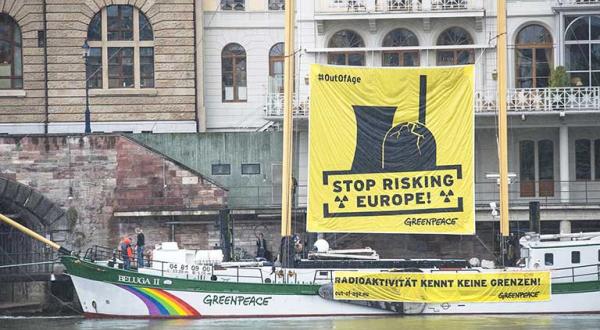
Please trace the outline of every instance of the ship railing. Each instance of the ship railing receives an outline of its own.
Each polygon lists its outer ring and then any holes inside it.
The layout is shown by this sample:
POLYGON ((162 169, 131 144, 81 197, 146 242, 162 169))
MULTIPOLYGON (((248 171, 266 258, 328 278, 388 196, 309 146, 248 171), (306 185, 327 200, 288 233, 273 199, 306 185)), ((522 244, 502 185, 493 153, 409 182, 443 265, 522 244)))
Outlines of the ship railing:
POLYGON ((586 281, 600 281, 600 264, 589 264, 591 265, 586 265, 570 267, 558 268, 551 269, 552 279, 552 283, 572 283, 586 281))
POLYGON ((84 257, 85 260, 89 260, 93 262, 100 260, 108 260, 115 259, 117 254, 115 249, 112 249, 104 246, 94 245, 86 250, 84 257))
POLYGON ((208 264, 179 264, 171 262, 152 259, 147 261, 150 267, 145 267, 143 272, 152 275, 159 275, 163 277, 168 277, 192 280, 230 281, 234 278, 236 282, 250 282, 245 279, 253 279, 257 282, 264 282, 264 278, 262 269, 255 267, 245 267, 239 266, 223 268, 218 265, 208 264), (235 270, 233 274, 228 272, 233 269, 235 270))

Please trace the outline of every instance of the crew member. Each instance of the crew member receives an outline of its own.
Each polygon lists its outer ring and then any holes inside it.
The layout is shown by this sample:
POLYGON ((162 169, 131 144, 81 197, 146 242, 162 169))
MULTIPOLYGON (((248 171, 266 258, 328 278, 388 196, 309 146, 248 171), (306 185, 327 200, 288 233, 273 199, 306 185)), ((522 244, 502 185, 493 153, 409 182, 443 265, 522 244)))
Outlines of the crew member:
POLYGON ((263 233, 259 233, 259 235, 256 242, 257 248, 256 256, 259 258, 265 258, 266 254, 266 241, 264 238, 264 237, 263 233))
POLYGON ((139 228, 136 228, 137 237, 136 244, 136 248, 137 262, 138 268, 143 267, 144 267, 144 259, 143 254, 144 256, 145 237, 142 229, 138 227, 139 228))

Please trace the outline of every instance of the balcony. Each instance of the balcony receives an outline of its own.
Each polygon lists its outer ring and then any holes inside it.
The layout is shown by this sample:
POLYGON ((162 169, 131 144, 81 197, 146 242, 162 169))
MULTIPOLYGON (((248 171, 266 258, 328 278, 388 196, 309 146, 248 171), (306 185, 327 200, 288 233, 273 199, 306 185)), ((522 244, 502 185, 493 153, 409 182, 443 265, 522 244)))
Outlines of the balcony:
MULTIPOLYGON (((600 87, 562 87, 558 88, 527 88, 509 89, 507 97, 507 110, 517 112, 539 112, 546 113, 555 111, 594 112, 600 111, 600 87)), ((476 113, 496 112, 497 108, 495 90, 477 90, 475 93, 475 109, 476 113)))
MULTIPOLYGON (((284 97, 284 93, 268 93, 266 100, 266 104, 264 108, 265 114, 265 118, 271 120, 283 120, 284 97)), ((298 99, 296 95, 294 95, 293 105, 294 104, 293 110, 293 114, 294 118, 301 119, 308 119, 309 107, 309 98, 307 97, 301 100, 298 99)))
POLYGON ((559 7, 572 6, 583 6, 596 5, 600 5, 600 0, 557 0, 555 6, 559 7))
MULTIPOLYGON (((508 105, 506 110, 514 112, 547 113, 564 111, 569 112, 600 112, 600 87, 565 87, 561 88, 531 88, 509 89, 507 99, 508 105)), ((496 90, 475 90, 475 112, 481 114, 497 112, 496 95, 496 90)), ((271 120, 281 120, 283 117, 283 93, 269 93, 267 97, 265 108, 265 117, 271 120)), ((304 119, 308 119, 309 109, 309 100, 307 96, 301 99, 294 97, 294 106, 293 113, 295 118, 304 119)))
POLYGON ((451 17, 453 12, 470 11, 483 11, 483 7, 481 1, 471 0, 315 0, 315 11, 316 15, 327 14, 343 14, 356 16, 356 14, 401 14, 403 18, 408 14, 428 13, 441 16, 447 14, 451 17))

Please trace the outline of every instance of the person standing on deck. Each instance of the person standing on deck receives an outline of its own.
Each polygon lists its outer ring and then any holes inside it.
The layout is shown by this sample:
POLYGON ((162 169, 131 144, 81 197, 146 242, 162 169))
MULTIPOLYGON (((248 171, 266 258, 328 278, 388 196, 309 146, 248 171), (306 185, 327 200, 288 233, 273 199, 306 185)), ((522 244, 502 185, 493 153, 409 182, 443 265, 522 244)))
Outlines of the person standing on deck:
POLYGON ((135 231, 137 232, 136 248, 137 262, 138 268, 143 267, 144 267, 144 258, 143 258, 145 242, 145 237, 141 228, 137 227, 135 231))
POLYGON ((263 258, 265 258, 266 252, 266 241, 264 238, 264 237, 263 233, 259 233, 259 235, 256 242, 257 248, 256 257, 263 258))
POLYGON ((129 269, 130 267, 130 259, 128 253, 129 248, 130 250, 130 240, 126 237, 125 236, 119 245, 120 254, 124 264, 123 267, 125 269, 129 269))

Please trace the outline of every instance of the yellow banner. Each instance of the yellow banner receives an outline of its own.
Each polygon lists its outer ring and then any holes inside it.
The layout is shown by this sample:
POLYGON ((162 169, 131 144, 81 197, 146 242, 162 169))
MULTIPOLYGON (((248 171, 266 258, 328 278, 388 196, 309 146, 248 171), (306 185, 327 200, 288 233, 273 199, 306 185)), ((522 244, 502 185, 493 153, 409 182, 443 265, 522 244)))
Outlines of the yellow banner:
POLYGON ((439 303, 450 302, 522 302, 545 301, 550 300, 551 292, 551 286, 550 271, 530 272, 472 273, 376 273, 346 272, 340 271, 334 273, 333 297, 337 300, 354 300, 439 303))
POLYGON ((307 221, 307 230, 311 232, 416 233, 474 234, 474 157, 473 66, 430 68, 372 68, 313 65, 311 69, 311 94, 309 138, 309 194, 307 221))

